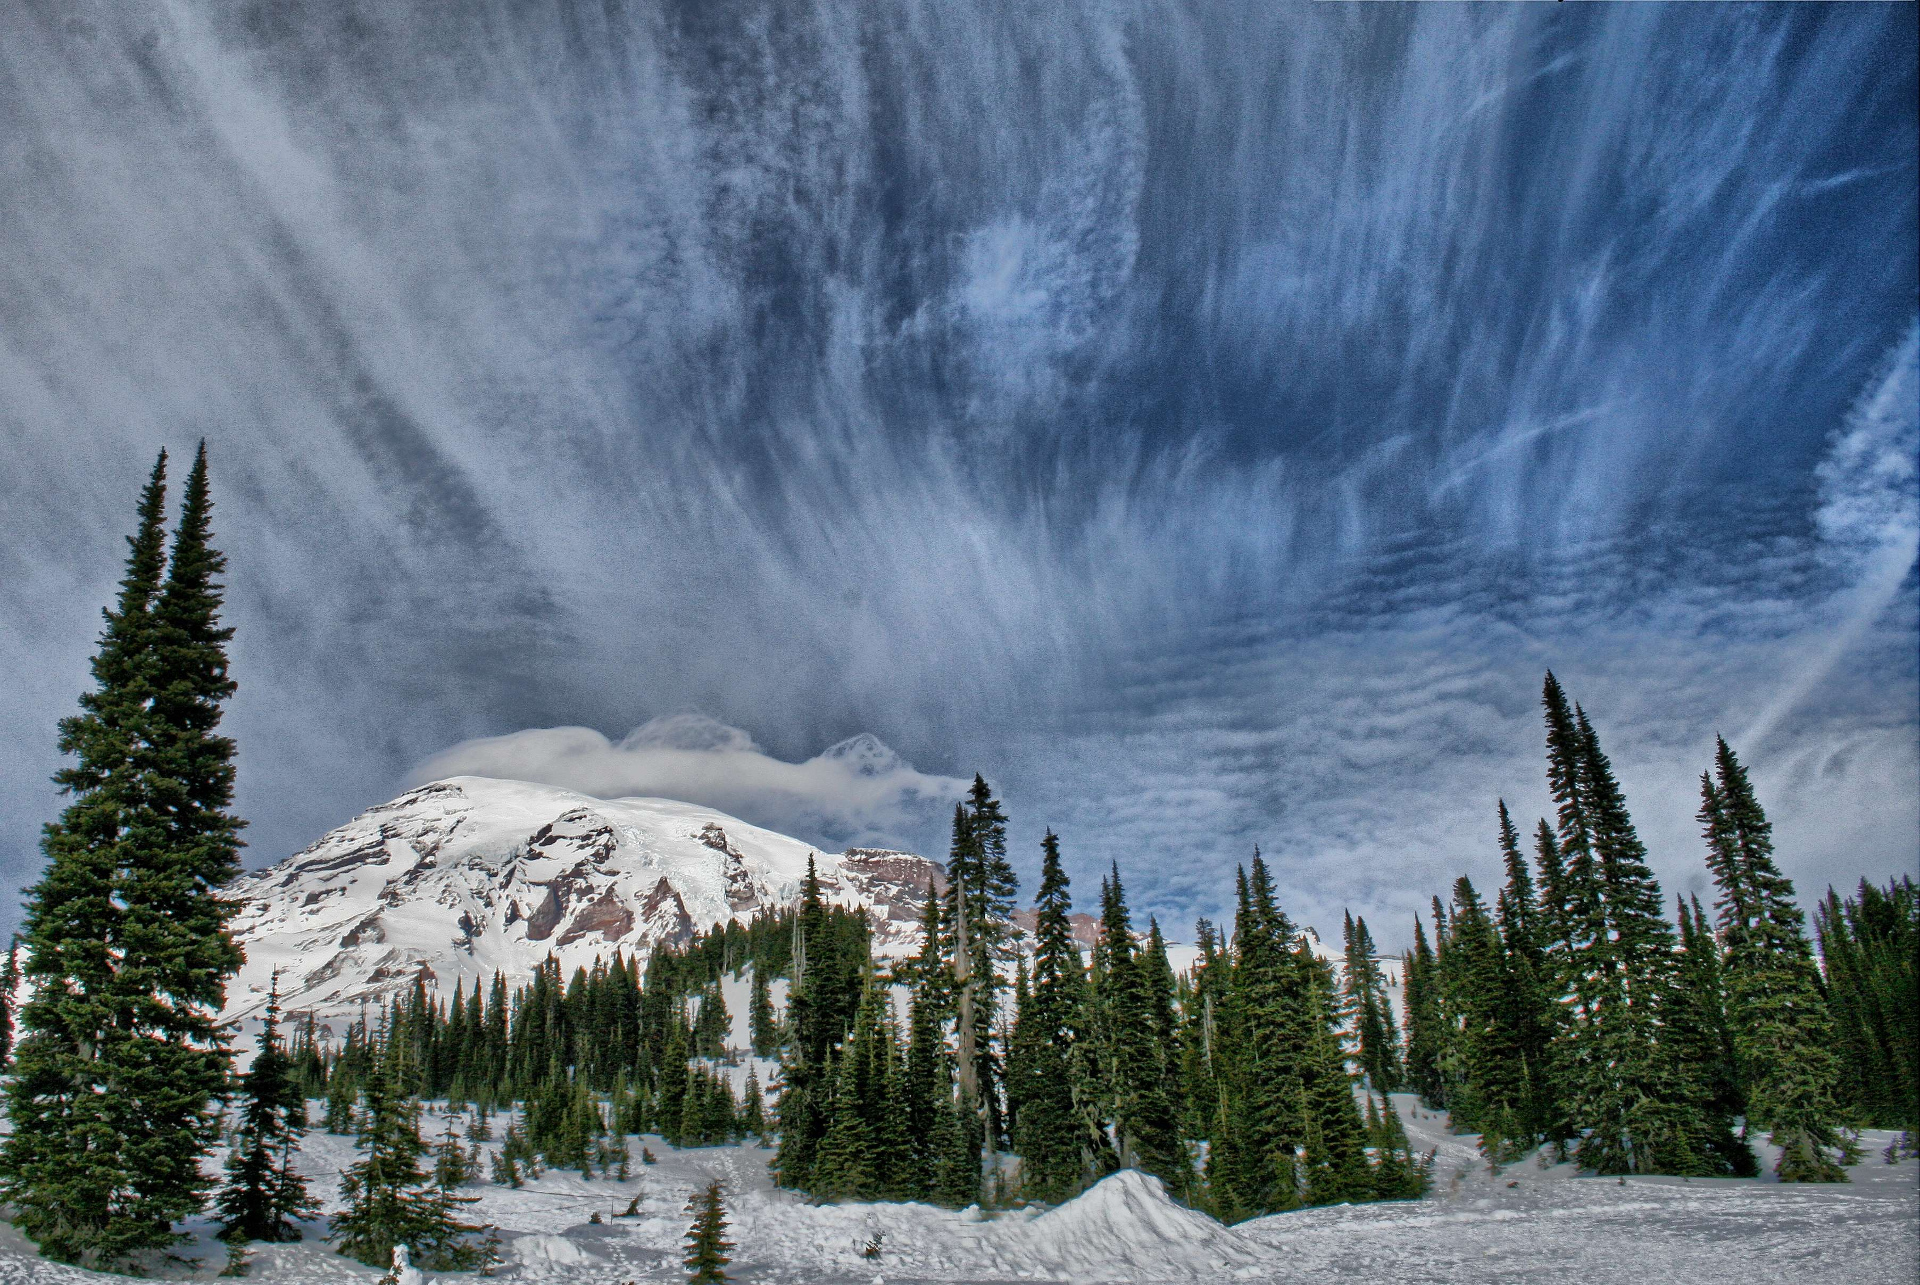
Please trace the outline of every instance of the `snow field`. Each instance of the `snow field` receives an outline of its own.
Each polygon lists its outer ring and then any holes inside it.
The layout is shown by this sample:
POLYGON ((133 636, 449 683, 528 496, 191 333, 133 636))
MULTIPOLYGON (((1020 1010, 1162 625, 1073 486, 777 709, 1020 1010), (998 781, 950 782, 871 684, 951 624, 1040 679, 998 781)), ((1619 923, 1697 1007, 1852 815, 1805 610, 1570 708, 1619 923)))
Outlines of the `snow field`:
MULTIPOLYGON (((1320 1208, 1276 1215, 1228 1228, 1168 1200, 1156 1181, 1134 1172, 1113 1175, 1073 1201, 1051 1210, 1018 1209, 990 1217, 918 1204, 811 1205, 803 1196, 773 1188, 767 1167, 771 1152, 753 1145, 676 1149, 652 1135, 629 1138, 633 1174, 626 1183, 550 1171, 518 1190, 478 1183, 466 1218, 499 1227, 506 1258, 495 1279, 550 1285, 648 1285, 685 1280, 680 1263, 689 1196, 714 1177, 726 1184, 735 1281, 782 1285, 1004 1285, 1028 1281, 1083 1285, 1152 1285, 1197 1282, 1579 1282, 1583 1285, 1756 1285, 1774 1280, 1859 1285, 1920 1280, 1920 1162, 1886 1165, 1878 1154, 1891 1135, 1868 1132, 1866 1157, 1843 1186, 1801 1187, 1762 1181, 1591 1178, 1533 1156, 1493 1173, 1475 1149, 1476 1138, 1451 1134, 1445 1117, 1395 1095, 1413 1145, 1435 1151, 1435 1193, 1426 1200, 1320 1208), (878 1235, 881 1252, 867 1259, 862 1248, 878 1235), (639 1162, 643 1146, 659 1159, 650 1167, 639 1162), (639 1217, 620 1216, 638 1195, 639 1217)), ((380 1275, 332 1252, 321 1220, 300 1244, 253 1247, 252 1280, 297 1285, 369 1284, 380 1275)), ((11 1228, 0 1224, 0 1285, 79 1285, 122 1279, 47 1263, 11 1228)), ((357 1157, 352 1140, 315 1131, 305 1138, 299 1162, 323 1206, 338 1208, 338 1174, 357 1157)), ((202 1219, 169 1276, 210 1279, 225 1259, 202 1219)), ((446 1116, 439 1107, 422 1116, 422 1137, 431 1143, 444 1132, 446 1116)), ((744 1038, 745 989, 734 1012, 744 1038)), ((435 1278, 447 1285, 477 1278, 456 1274, 435 1278)), ((495 1149, 507 1121, 494 1117, 495 1149)))

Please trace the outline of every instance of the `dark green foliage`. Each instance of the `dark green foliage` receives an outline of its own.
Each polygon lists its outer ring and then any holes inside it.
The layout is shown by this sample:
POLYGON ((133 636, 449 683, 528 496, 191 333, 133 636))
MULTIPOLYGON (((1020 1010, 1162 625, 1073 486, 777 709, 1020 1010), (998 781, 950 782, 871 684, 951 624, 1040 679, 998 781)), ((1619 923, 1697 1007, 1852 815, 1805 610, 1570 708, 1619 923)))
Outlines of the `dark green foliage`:
POLYGON ((16 1224, 51 1258, 97 1266, 124 1265, 142 1251, 162 1249, 179 1239, 171 1224, 201 1208, 209 1184, 199 1164, 218 1132, 213 1099, 225 1089, 230 1055, 213 1024, 240 956, 225 930, 233 909, 213 892, 236 873, 239 821, 230 815, 232 743, 214 732, 231 690, 223 647, 231 632, 219 625, 221 555, 210 546, 210 502, 204 447, 188 479, 185 502, 169 555, 163 531, 165 454, 143 492, 124 578, 92 664, 96 688, 80 697, 81 713, 61 721, 59 745, 74 761, 54 777, 71 801, 42 837, 49 865, 24 906, 25 971, 33 994, 17 1018, 21 1034, 6 1095, 13 1131, 0 1152, 0 1193, 14 1207, 16 1224))
POLYGON ((1730 1120, 1709 1116, 1706 1103, 1685 1073, 1673 1040, 1664 1037, 1662 1025, 1677 962, 1674 932, 1662 916, 1662 899, 1608 761, 1585 714, 1570 705, 1550 673, 1544 695, 1548 723, 1549 780, 1560 808, 1559 849, 1565 857, 1565 911, 1570 943, 1563 982, 1571 1000, 1563 1057, 1558 1059, 1569 1116, 1585 1130, 1574 1152, 1581 1165, 1598 1173, 1716 1173, 1713 1152, 1729 1149, 1730 1120))
POLYGON ((1863 1122, 1874 1127, 1901 1129, 1920 1137, 1920 894, 1911 878, 1903 876, 1881 890, 1862 881, 1855 895, 1843 902, 1831 888, 1817 911, 1816 924, 1840 1062, 1839 1087, 1840 1098, 1863 1122))
POLYGON ((16 933, 9 946, 4 966, 0 966, 0 1068, 4 1068, 11 1060, 15 1031, 14 1012, 15 998, 21 978, 20 965, 21 941, 16 933))
POLYGON ((1000 1061, 993 1037, 1003 984, 997 965, 1010 964, 1014 929, 1011 920, 1018 883, 1006 856, 1004 813, 984 779, 977 774, 967 802, 956 805, 940 941, 953 995, 958 1081, 982 1113, 985 1145, 996 1149, 1005 1138, 1000 1061))
MULTIPOLYGON (((1684 1071, 1711 1118, 1731 1118, 1744 1112, 1718 943, 1697 899, 1676 903, 1681 948, 1665 1022, 1666 1029, 1684 1071)), ((1744 1178, 1757 1172, 1757 1162, 1744 1140, 1711 1134, 1703 1140, 1716 1170, 1744 1178)))
POLYGON ((723 1189, 719 1180, 713 1180, 691 1198, 686 1210, 696 1216, 685 1237, 686 1253, 683 1261, 689 1273, 689 1285, 718 1285, 731 1279, 723 1269, 731 1260, 728 1253, 736 1246, 724 1236, 728 1226, 723 1203, 723 1189))
POLYGON ((1375 956, 1375 944, 1364 920, 1346 915, 1343 927, 1345 958, 1344 994, 1346 1009, 1354 1027, 1361 1067, 1370 1087, 1381 1092, 1393 1092, 1399 1089, 1402 1076, 1397 1034, 1386 988, 1386 982, 1375 956))
POLYGON ((1835 1157, 1848 1149, 1837 1091, 1841 1064, 1833 1051, 1834 1033, 1802 912, 1794 900, 1792 885, 1772 861, 1771 829, 1742 766, 1724 740, 1718 740, 1713 774, 1702 776, 1701 820, 1716 883, 1719 937, 1725 953, 1726 1004, 1740 1089, 1751 1125, 1767 1128, 1782 1153, 1776 1172, 1789 1181, 1845 1181, 1835 1157))
POLYGON ((1446 1105, 1441 1070, 1442 1058, 1447 1039, 1441 1008, 1440 983, 1437 960, 1429 944, 1424 926, 1416 915, 1414 926, 1414 945, 1403 961, 1404 993, 1407 1030, 1406 1066, 1407 1086, 1429 1106, 1438 1109, 1446 1105))
POLYGON ((483 1250, 470 1238, 485 1229, 461 1222, 455 1212, 474 1198, 455 1195, 451 1187, 432 1182, 419 1164, 428 1149, 418 1133, 419 1104, 404 1088, 413 1078, 408 1045, 391 1029, 381 1044, 380 1062, 366 1078, 364 1128, 357 1142, 364 1155, 343 1173, 341 1187, 342 1211, 332 1217, 332 1237, 339 1252, 372 1267, 389 1265, 395 1245, 408 1244, 418 1265, 429 1270, 464 1270, 477 1265, 483 1250))
POLYGON ((771 1000, 767 970, 755 967, 754 971, 749 1008, 749 1028, 754 1056, 770 1058, 778 1054, 780 1035, 771 1000))
POLYGON ((1062 868, 1057 837, 1049 830, 1043 840, 1030 987, 1016 1014, 1014 1041, 1020 1059, 1019 1098, 1013 1145, 1021 1157, 1023 1190, 1030 1198, 1057 1203, 1077 1193, 1088 1179, 1085 1149, 1074 1101, 1076 1023, 1087 1001, 1084 967, 1071 931, 1069 881, 1062 868))
POLYGON ((931 1199, 948 1208, 964 1208, 979 1202, 981 1181, 982 1127, 979 1112, 963 1087, 957 1095, 937 1103, 933 1142, 931 1199))
POLYGON ((275 975, 254 1061, 241 1083, 242 1104, 238 1130, 226 1166, 226 1182, 215 1202, 222 1222, 221 1236, 227 1240, 283 1242, 302 1239, 295 1219, 314 1216, 319 1207, 306 1191, 304 1180, 291 1163, 292 1151, 305 1127, 305 1102, 290 1059, 278 1037, 279 1007, 275 975))

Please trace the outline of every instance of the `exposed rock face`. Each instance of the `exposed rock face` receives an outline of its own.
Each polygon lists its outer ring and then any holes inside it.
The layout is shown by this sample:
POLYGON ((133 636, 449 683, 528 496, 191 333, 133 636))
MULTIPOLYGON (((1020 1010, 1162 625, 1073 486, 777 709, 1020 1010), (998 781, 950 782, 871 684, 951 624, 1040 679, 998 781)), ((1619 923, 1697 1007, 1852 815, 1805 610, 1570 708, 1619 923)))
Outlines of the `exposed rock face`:
POLYGON ((228 1017, 246 1018, 262 1007, 275 968, 285 1009, 338 1018, 411 987, 416 977, 449 994, 457 981, 470 989, 500 971, 513 986, 551 952, 566 973, 618 952, 642 960, 660 943, 681 944, 697 929, 797 900, 811 853, 828 900, 869 910, 879 953, 902 956, 917 950, 922 898, 941 873, 934 863, 913 854, 858 848, 838 857, 709 809, 662 799, 599 800, 544 785, 464 777, 431 783, 368 811, 278 865, 244 876, 226 891, 243 904, 232 929, 247 953, 247 966, 229 988, 228 1017))

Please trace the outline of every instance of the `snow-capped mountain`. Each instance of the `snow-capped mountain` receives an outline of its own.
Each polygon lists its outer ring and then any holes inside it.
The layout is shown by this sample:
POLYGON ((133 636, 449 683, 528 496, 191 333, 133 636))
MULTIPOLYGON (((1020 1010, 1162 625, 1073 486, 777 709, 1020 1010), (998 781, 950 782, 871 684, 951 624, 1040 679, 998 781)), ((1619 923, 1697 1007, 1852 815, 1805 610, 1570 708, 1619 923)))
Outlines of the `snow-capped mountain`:
POLYGON ((226 891, 243 903, 232 930, 247 954, 245 967, 229 987, 228 1020, 247 1019, 261 1010, 276 969, 285 1010, 338 1018, 411 987, 417 977, 446 995, 461 981, 469 992, 501 971, 510 986, 526 980, 550 953, 565 975, 617 952, 644 960, 658 944, 684 942, 694 930, 797 900, 811 853, 827 899, 871 911, 877 953, 899 955, 917 950, 921 902, 939 867, 917 854, 856 848, 835 856, 708 808, 659 798, 600 799, 545 785, 461 775, 427 784, 365 812, 278 865, 245 875, 226 891))

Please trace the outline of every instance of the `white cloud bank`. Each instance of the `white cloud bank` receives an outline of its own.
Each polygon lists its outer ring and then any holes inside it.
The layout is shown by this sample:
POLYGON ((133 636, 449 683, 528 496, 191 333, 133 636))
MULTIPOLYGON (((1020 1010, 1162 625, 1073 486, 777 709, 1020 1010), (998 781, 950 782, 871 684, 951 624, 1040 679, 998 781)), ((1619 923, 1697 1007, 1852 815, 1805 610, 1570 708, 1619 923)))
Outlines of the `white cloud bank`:
POLYGON ((534 729, 461 742, 431 757, 411 773, 411 785, 460 774, 548 783, 602 798, 637 796, 664 797, 713 807, 781 832, 849 844, 885 844, 922 828, 936 810, 947 808, 967 790, 968 781, 920 772, 870 733, 851 737, 800 763, 787 762, 769 755, 744 731, 697 713, 655 717, 616 743, 594 729, 576 726, 534 729))

